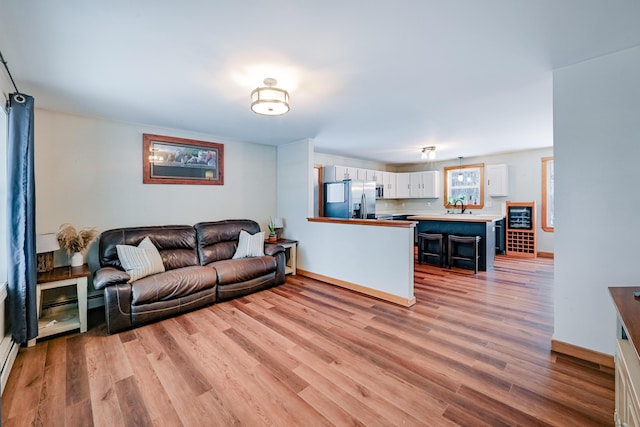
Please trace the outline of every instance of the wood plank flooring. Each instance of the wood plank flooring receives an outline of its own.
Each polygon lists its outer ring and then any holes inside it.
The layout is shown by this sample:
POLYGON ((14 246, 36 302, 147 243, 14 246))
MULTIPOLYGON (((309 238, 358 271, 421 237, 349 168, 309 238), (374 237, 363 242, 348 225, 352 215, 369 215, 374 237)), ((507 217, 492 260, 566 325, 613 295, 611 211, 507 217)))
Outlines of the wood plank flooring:
POLYGON ((474 274, 468 271, 416 264, 415 274, 417 305, 407 309, 303 277, 291 276, 282 286, 111 336, 106 334, 101 311, 95 312, 88 333, 62 336, 20 350, 2 399, 3 425, 84 426, 189 426, 264 425, 287 426, 359 425, 496 426, 576 426, 613 425, 614 391, 613 371, 551 352, 553 259, 520 260, 498 257, 494 271, 474 274))

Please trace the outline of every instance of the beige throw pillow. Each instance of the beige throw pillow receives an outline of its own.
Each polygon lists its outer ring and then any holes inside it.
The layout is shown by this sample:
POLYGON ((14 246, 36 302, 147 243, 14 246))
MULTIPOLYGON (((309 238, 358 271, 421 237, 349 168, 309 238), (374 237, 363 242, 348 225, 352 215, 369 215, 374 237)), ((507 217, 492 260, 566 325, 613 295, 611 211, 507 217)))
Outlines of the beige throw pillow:
POLYGON ((137 246, 123 245, 116 245, 118 256, 122 266, 131 278, 128 282, 131 283, 144 277, 154 274, 164 272, 165 268, 163 264, 162 259, 157 249, 147 235, 137 246))
POLYGON ((259 232, 253 235, 250 234, 244 230, 241 230, 239 237, 239 241, 237 249, 233 257, 233 259, 252 257, 264 256, 264 232, 259 232))

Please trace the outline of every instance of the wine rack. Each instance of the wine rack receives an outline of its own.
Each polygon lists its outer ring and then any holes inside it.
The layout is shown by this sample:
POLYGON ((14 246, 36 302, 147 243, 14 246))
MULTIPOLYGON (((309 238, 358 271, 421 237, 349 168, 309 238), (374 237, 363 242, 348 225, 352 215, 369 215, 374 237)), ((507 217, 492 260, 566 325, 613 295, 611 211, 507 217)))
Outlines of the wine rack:
POLYGON ((507 202, 506 235, 506 255, 514 257, 527 257, 536 258, 536 236, 535 213, 535 202, 507 202))

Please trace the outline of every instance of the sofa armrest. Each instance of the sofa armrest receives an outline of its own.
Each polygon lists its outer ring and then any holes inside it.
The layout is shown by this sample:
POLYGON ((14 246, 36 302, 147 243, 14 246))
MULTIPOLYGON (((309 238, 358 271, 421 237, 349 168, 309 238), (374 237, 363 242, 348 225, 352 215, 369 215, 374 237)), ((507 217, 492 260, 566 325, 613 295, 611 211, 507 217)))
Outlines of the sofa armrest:
POLYGON ((130 284, 125 283, 108 286, 104 289, 105 313, 105 317, 108 333, 111 334, 127 329, 131 328, 132 324, 131 313, 132 288, 130 284))
POLYGON ((96 271, 94 276, 93 285, 95 289, 99 290, 103 289, 108 286, 113 285, 126 283, 130 280, 130 276, 125 272, 114 267, 105 267, 96 271))
POLYGON ((265 255, 271 256, 275 256, 279 253, 284 253, 285 251, 284 247, 280 245, 273 243, 265 243, 264 250, 265 255))

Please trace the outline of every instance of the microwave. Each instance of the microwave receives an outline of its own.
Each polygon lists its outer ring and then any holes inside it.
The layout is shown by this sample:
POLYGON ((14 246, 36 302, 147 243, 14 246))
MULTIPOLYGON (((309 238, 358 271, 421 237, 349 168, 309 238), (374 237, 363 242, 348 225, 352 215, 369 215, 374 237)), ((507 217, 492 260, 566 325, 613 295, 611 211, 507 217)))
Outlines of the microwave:
POLYGON ((376 187, 376 199, 380 199, 384 198, 384 185, 380 184, 377 184, 376 187))

